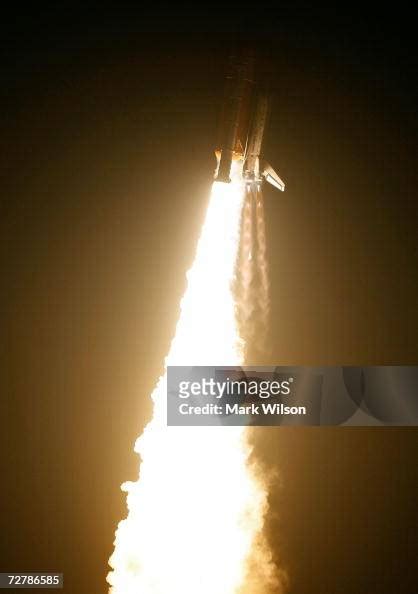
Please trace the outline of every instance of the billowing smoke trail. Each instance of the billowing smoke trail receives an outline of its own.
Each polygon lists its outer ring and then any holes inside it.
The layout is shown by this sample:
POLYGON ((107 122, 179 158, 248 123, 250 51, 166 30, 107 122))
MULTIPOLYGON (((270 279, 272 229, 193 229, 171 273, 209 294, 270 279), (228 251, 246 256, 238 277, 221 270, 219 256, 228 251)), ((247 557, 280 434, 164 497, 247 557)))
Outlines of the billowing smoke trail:
POLYGON ((238 316, 239 328, 244 344, 244 357, 249 362, 254 363, 257 358, 263 355, 266 348, 266 342, 268 326, 269 306, 269 291, 268 266, 266 252, 266 236, 263 197, 261 191, 248 188, 246 192, 243 210, 238 271, 234 289, 238 306, 238 316))
POLYGON ((241 330, 240 334, 243 334, 243 327, 246 331, 246 338, 250 337, 254 338, 253 315, 255 305, 253 297, 254 271, 253 259, 254 239, 254 227, 253 204, 252 194, 246 190, 243 208, 240 243, 240 248, 237 271, 237 275, 235 281, 235 290, 238 306, 238 315, 239 327, 241 330))
MULTIPOLYGON (((117 527, 114 551, 109 562, 112 569, 108 576, 111 594, 225 594, 266 592, 271 586, 277 586, 276 572, 262 535, 263 523, 267 508, 266 488, 251 459, 251 451, 246 427, 166 427, 166 378, 165 374, 159 381, 152 395, 154 406, 153 417, 136 443, 135 450, 141 457, 140 475, 137 481, 124 484, 122 488, 127 492, 128 516, 117 527)), ((241 216, 245 194, 240 175, 235 172, 231 184, 214 183, 194 263, 187 276, 188 285, 181 303, 181 311, 174 338, 165 365, 239 365, 243 363, 243 350, 236 323, 236 307, 232 291, 238 253, 241 216)))
POLYGON ((261 190, 257 190, 255 198, 256 210, 257 262, 258 276, 259 280, 258 287, 258 292, 256 301, 259 306, 260 340, 263 348, 265 347, 265 343, 268 326, 270 300, 269 283, 268 267, 266 247, 266 233, 265 224, 264 205, 261 190))

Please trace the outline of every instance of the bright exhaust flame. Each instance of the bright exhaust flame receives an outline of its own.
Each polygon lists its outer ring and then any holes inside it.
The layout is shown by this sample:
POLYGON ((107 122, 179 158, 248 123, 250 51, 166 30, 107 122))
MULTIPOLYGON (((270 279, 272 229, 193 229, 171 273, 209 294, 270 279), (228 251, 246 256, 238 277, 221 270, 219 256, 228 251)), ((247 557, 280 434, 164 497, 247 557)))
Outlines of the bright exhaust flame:
MULTIPOLYGON (((114 552, 109 562, 113 570, 107 575, 111 594, 234 594, 238 592, 262 592, 275 581, 275 569, 261 535, 266 507, 266 491, 249 459, 251 452, 245 427, 166 427, 166 378, 164 374, 153 392, 154 416, 136 443, 135 450, 142 459, 138 481, 121 486, 127 493, 128 516, 117 527, 114 552)), ((181 303, 181 313, 169 353, 165 365, 239 365, 243 363, 242 347, 236 324, 235 304, 232 292, 240 233, 240 222, 245 192, 240 175, 236 171, 231 184, 214 183, 194 263, 187 276, 188 285, 181 303)))

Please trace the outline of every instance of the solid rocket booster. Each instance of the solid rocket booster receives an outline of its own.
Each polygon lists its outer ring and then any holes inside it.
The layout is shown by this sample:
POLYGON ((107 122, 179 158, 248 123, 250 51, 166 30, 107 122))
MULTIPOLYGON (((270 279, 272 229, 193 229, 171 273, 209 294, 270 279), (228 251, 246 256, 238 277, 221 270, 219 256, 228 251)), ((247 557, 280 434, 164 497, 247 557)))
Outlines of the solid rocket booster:
POLYGON ((259 187, 264 179, 279 189, 283 191, 285 186, 282 180, 269 164, 260 162, 261 148, 269 110, 269 98, 267 93, 261 90, 255 81, 254 73, 255 65, 253 54, 248 53, 231 57, 226 82, 225 97, 221 116, 220 137, 218 147, 215 151, 217 159, 217 166, 214 180, 229 183, 232 161, 238 161, 242 169, 242 175, 248 185, 259 187))
POLYGON ((248 127, 249 102, 252 94, 254 61, 253 57, 248 54, 237 59, 233 56, 230 60, 229 71, 226 78, 225 96, 221 120, 221 147, 217 149, 218 167, 215 179, 228 183, 230 179, 230 172, 233 158, 238 160, 245 150, 243 143, 245 132, 244 128, 248 127))

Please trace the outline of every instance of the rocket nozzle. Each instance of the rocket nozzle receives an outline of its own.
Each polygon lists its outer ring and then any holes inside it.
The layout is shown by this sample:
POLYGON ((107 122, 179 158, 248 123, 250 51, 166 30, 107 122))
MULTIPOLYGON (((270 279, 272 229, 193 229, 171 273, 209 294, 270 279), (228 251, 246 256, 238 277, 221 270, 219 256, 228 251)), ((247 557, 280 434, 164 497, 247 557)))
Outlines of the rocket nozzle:
POLYGON ((232 159, 232 151, 222 150, 215 152, 218 162, 218 166, 215 175, 215 181, 226 183, 231 183, 230 174, 232 159))

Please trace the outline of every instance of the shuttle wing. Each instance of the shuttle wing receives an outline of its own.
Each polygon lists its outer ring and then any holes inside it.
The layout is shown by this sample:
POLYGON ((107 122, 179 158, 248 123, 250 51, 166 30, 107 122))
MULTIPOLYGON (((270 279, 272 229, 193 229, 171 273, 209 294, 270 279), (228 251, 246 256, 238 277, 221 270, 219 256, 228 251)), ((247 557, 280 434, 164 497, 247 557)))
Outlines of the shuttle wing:
POLYGON ((262 174, 266 181, 281 191, 284 191, 285 187, 285 184, 271 166, 270 164, 264 162, 264 168, 262 174))

